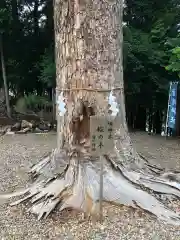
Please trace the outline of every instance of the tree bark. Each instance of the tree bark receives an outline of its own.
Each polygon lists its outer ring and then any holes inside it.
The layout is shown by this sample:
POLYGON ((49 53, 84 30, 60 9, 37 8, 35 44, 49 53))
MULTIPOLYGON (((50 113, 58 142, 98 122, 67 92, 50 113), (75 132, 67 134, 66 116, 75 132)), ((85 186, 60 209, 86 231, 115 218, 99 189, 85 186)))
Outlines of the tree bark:
POLYGON ((121 109, 120 113, 121 121, 120 126, 121 130, 121 134, 117 134, 119 138, 123 141, 123 148, 126 148, 126 155, 130 154, 138 161, 138 156, 132 147, 130 139, 128 135, 125 114, 125 110, 123 85, 122 52, 122 46, 123 38, 121 22, 122 15, 121 4, 117 1, 77 1, 73 3, 66 1, 55 1, 55 26, 56 48, 56 57, 57 91, 60 95, 62 92, 66 103, 67 112, 64 119, 61 123, 62 135, 65 141, 65 144, 68 149, 77 149, 73 146, 81 144, 82 140, 85 147, 89 144, 89 119, 90 115, 101 114, 108 114, 108 103, 107 99, 110 93, 109 91, 103 93, 95 90, 97 89, 113 89, 120 88, 121 90, 112 91, 116 97, 118 105, 121 109), (92 89, 92 92, 78 89, 92 89), (62 91, 62 89, 70 89, 70 91, 62 91))
POLYGON ((67 104, 67 112, 64 118, 63 133, 65 141, 69 148, 73 148, 73 145, 78 144, 85 138, 87 143, 89 136, 89 115, 98 113, 100 114, 108 112, 108 103, 106 99, 109 93, 100 93, 95 90, 100 88, 109 89, 123 86, 119 81, 120 73, 122 70, 120 61, 120 45, 122 40, 118 38, 118 31, 121 31, 119 24, 119 6, 108 2, 102 3, 98 1, 80 1, 76 0, 73 4, 68 1, 55 1, 55 27, 56 37, 57 89, 59 93, 63 92, 63 95, 67 104), (87 89, 92 89, 92 92, 80 89, 87 89), (62 91, 62 89, 70 89, 70 91, 62 91), (112 13, 113 17, 109 18, 112 13), (113 15, 113 10, 115 11, 113 15))
POLYGON ((160 202, 160 197, 164 194, 180 197, 180 186, 175 182, 180 180, 179 174, 169 173, 163 174, 163 170, 149 164, 143 157, 138 154, 132 144, 128 133, 125 115, 125 109, 123 85, 122 52, 122 44, 123 40, 122 25, 123 0, 55 0, 54 8, 55 16, 56 65, 57 93, 57 109, 61 109, 57 116, 58 126, 57 139, 58 147, 49 155, 43 158, 37 165, 33 166, 30 172, 36 180, 29 188, 23 191, 0 197, 7 198, 20 195, 29 194, 12 204, 17 204, 30 198, 33 206, 29 209, 40 217, 46 216, 58 205, 60 211, 66 208, 74 208, 84 212, 89 215, 96 214, 99 207, 99 179, 100 165, 99 158, 91 156, 89 140, 90 128, 90 116, 111 114, 107 99, 110 94, 114 95, 118 105, 120 122, 114 138, 114 152, 104 156, 104 174, 103 183, 105 187, 103 193, 103 201, 131 206, 135 208, 142 208, 152 213, 162 220, 175 224, 180 224, 180 216, 160 202), (170 175, 175 180, 170 182, 170 175), (65 108, 62 106, 64 97, 65 108))

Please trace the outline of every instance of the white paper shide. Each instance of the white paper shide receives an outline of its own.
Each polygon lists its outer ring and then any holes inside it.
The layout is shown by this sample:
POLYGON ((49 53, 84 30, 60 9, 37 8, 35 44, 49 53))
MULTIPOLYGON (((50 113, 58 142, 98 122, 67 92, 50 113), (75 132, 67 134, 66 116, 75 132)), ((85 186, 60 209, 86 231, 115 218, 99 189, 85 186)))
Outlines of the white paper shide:
POLYGON ((65 105, 66 107, 65 99, 63 95, 63 92, 61 92, 61 93, 58 97, 57 102, 59 113, 60 116, 64 116, 66 112, 66 108, 65 105))
POLYGON ((116 117, 119 111, 118 105, 116 99, 116 98, 117 97, 113 96, 113 92, 111 91, 108 98, 108 103, 111 107, 108 109, 112 111, 111 116, 112 116, 116 117))

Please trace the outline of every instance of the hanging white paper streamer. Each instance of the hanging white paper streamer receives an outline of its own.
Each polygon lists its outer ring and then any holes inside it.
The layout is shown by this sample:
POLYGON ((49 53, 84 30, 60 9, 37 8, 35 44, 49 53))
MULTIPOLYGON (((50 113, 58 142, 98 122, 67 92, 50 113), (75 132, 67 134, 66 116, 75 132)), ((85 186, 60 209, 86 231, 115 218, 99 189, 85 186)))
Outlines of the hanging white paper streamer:
POLYGON ((117 116, 117 115, 119 111, 118 105, 116 101, 116 97, 114 95, 113 97, 113 92, 111 91, 108 98, 108 103, 111 107, 108 109, 112 111, 111 116, 115 116, 113 117, 117 116))
POLYGON ((65 103, 65 99, 63 95, 63 92, 61 92, 61 93, 58 97, 57 103, 58 105, 59 114, 60 116, 64 116, 64 115, 66 112, 66 107, 65 109, 66 104, 65 103))

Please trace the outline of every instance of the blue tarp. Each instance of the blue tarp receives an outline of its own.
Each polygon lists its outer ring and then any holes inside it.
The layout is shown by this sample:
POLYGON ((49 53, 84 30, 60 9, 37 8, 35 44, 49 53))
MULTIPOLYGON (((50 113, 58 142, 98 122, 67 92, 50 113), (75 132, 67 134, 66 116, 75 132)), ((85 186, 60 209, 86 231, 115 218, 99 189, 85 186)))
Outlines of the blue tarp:
POLYGON ((176 127, 176 113, 177 97, 177 90, 178 82, 171 82, 170 84, 169 99, 168 112, 167 127, 172 128, 170 129, 175 129, 176 127))

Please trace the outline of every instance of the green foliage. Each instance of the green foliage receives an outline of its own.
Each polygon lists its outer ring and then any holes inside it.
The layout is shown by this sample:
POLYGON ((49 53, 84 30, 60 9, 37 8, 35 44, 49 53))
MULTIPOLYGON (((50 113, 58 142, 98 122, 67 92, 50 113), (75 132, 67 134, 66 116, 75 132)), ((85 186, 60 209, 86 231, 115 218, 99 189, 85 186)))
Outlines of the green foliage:
POLYGON ((10 12, 8 8, 9 6, 8 2, 4 1, 6 0, 1 0, 0 5, 0 32, 1 34, 5 32, 7 28, 10 32, 9 25, 10 25, 12 20, 10 12))
POLYGON ((41 58, 41 60, 39 64, 40 73, 40 77, 39 78, 42 83, 45 83, 46 86, 50 88, 54 88, 56 83, 55 84, 56 70, 53 54, 53 49, 51 48, 47 50, 46 49, 44 54, 41 58))
MULTIPOLYGON (((176 40, 175 42, 175 40, 173 41, 176 45, 171 51, 170 59, 169 60, 169 64, 165 67, 167 71, 169 71, 177 73, 177 74, 179 77, 180 79, 180 35, 176 40)), ((171 42, 171 47, 172 45, 172 40, 171 42)))
POLYGON ((27 112, 27 108, 28 109, 24 98, 22 97, 19 99, 18 99, 14 107, 15 111, 20 113, 24 113, 27 112))
POLYGON ((138 1, 127 0, 124 15, 124 19, 127 23, 124 28, 124 72, 126 96, 126 102, 130 109, 134 109, 139 105, 145 108, 150 108, 165 109, 167 105, 169 81, 174 80, 175 76, 170 72, 166 71, 165 66, 167 67, 170 56, 171 45, 176 41, 177 43, 178 28, 180 12, 180 7, 177 1, 169 0, 162 1, 136 0, 138 1))
MULTIPOLYGON (((38 1, 34 0, 23 1, 15 0, 0 0, 0 28, 3 32, 4 48, 5 61, 7 72, 7 78, 9 87, 14 94, 22 96, 25 94, 33 93, 35 91, 37 91, 39 95, 43 95, 50 83, 54 84, 54 80, 52 80, 53 72, 51 74, 51 69, 54 69, 53 64, 49 64, 50 58, 48 63, 47 58, 42 60, 41 56, 46 55, 46 49, 50 49, 50 46, 54 45, 53 22, 53 0, 42 0, 38 1), (45 63, 53 68, 45 69, 45 63), (40 64, 43 65, 39 68, 40 64), (46 83, 48 80, 48 86, 46 83)), ((0 76, 0 86, 3 80, 0 76)))
POLYGON ((25 96, 18 99, 15 105, 15 109, 17 112, 24 113, 28 111, 29 110, 33 110, 31 111, 37 112, 40 108, 44 106, 49 107, 47 106, 52 106, 52 102, 46 97, 39 96, 34 94, 28 94, 30 95, 25 95, 25 96))

